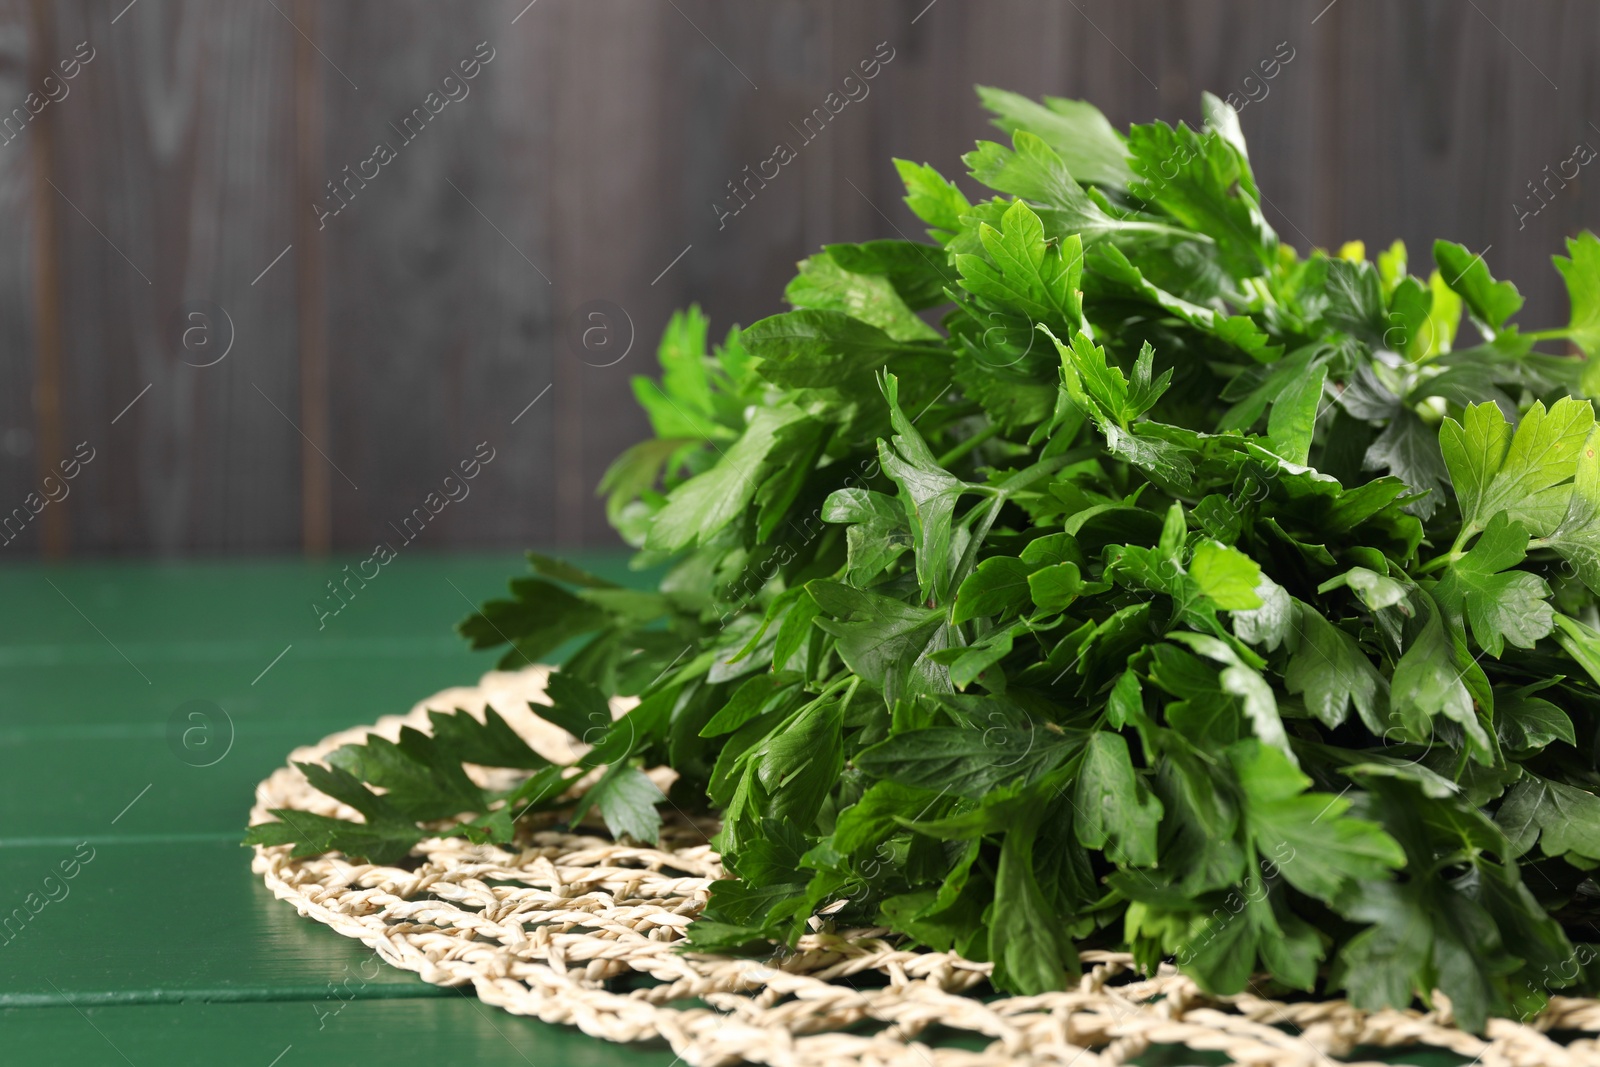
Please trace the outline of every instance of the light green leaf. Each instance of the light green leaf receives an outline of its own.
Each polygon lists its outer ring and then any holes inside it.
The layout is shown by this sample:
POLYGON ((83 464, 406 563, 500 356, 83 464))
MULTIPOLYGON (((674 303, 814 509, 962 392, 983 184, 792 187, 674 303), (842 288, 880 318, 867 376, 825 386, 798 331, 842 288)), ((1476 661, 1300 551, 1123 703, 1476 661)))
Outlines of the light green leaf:
POLYGON ((1481 254, 1472 253, 1462 245, 1439 239, 1434 246, 1434 258, 1447 285, 1462 297, 1473 317, 1492 332, 1498 333, 1506 321, 1520 309, 1524 301, 1513 283, 1493 281, 1481 254))
POLYGON ((1127 670, 1119 677, 1107 702, 1107 720, 1111 726, 1119 729, 1126 725, 1141 723, 1144 719, 1142 688, 1138 674, 1131 670, 1127 670))
POLYGON ((1093 419, 1110 440, 1129 437, 1128 433, 1112 436, 1112 427, 1119 427, 1125 431, 1158 400, 1167 388, 1172 375, 1170 370, 1152 379, 1153 354, 1148 345, 1143 347, 1135 363, 1134 376, 1131 382, 1118 366, 1108 360, 1105 349, 1095 344, 1084 331, 1074 336, 1070 345, 1064 343, 1042 324, 1039 329, 1052 339, 1061 357, 1063 385, 1075 404, 1093 419))
POLYGON ((1570 322, 1566 335, 1592 360, 1600 355, 1600 241, 1592 232, 1585 230, 1576 237, 1566 239, 1569 258, 1552 256, 1553 264, 1562 275, 1568 292, 1571 309, 1570 322))
POLYGON ((1580 450, 1574 472, 1574 479, 1566 515, 1545 541, 1573 565, 1580 580, 1592 591, 1600 594, 1600 454, 1600 428, 1590 434, 1580 450))
POLYGON ((1558 613, 1555 618, 1558 630, 1557 639, 1562 647, 1585 671, 1596 684, 1600 686, 1600 634, 1577 620, 1558 613))
POLYGON ((731 439, 735 432, 717 423, 714 413, 707 346, 708 320, 696 305, 684 311, 675 312, 664 329, 657 356, 663 372, 660 384, 638 375, 631 381, 635 397, 646 411, 658 438, 702 438, 731 439))
POLYGON ((785 289, 785 297, 794 307, 832 310, 844 313, 878 328, 895 340, 939 339, 939 333, 920 319, 905 303, 886 276, 855 273, 843 268, 834 256, 824 252, 809 257, 799 263, 799 272, 785 289))
POLYGON ((1071 562, 1064 562, 1043 568, 1028 575, 1027 581, 1030 597, 1042 615, 1064 610, 1085 588, 1078 566, 1071 562))
POLYGON ((1260 274, 1276 259, 1277 237, 1260 211, 1246 161, 1218 130, 1200 132, 1181 124, 1175 127, 1158 122, 1133 127, 1128 134, 1132 168, 1141 179, 1130 188, 1134 195, 1156 204, 1184 225, 1215 240, 1226 268, 1240 278, 1260 274))
POLYGON ((912 212, 931 226, 927 233, 941 244, 945 244, 962 229, 962 218, 971 213, 971 204, 955 185, 944 178, 931 166, 895 158, 894 165, 907 190, 905 201, 912 212))
POLYGON ((1447 572, 1432 594, 1455 623, 1465 617, 1480 648, 1498 659, 1507 641, 1520 648, 1531 648, 1554 629, 1554 612, 1547 600, 1550 591, 1543 579, 1527 571, 1510 570, 1524 560, 1529 539, 1521 523, 1509 521, 1505 512, 1499 512, 1491 519, 1473 549, 1450 564, 1447 572))
POLYGON ((856 274, 887 279, 901 300, 914 312, 948 302, 947 288, 955 278, 946 256, 924 244, 907 240, 880 239, 858 243, 837 243, 824 245, 824 250, 845 270, 856 274))
POLYGON ((763 379, 786 389, 835 389, 853 398, 877 393, 875 376, 887 365, 893 366, 900 357, 943 358, 941 348, 926 342, 897 340, 873 325, 837 310, 807 308, 768 317, 748 327, 741 336, 744 344, 759 361, 757 369, 763 379))
POLYGON ((1497 512, 1506 511, 1510 519, 1523 523, 1533 535, 1542 537, 1555 530, 1567 513, 1577 461, 1595 424, 1594 411, 1589 402, 1563 396, 1548 410, 1537 400, 1514 430, 1493 402, 1468 406, 1461 423, 1447 417, 1440 430, 1439 443, 1460 504, 1464 525, 1471 531, 1480 531, 1497 512))
POLYGON ((1013 136, 1013 150, 995 142, 979 141, 975 149, 962 157, 973 178, 993 190, 1032 202, 1045 222, 1047 231, 1058 238, 1077 233, 1085 245, 1119 234, 1179 234, 1183 232, 1163 224, 1117 217, 1107 213, 1080 185, 1061 157, 1041 138, 1020 128, 1013 136))
POLYGON ((1005 211, 999 229, 979 222, 978 235, 989 259, 975 254, 957 254, 954 258, 963 289, 1008 312, 1020 312, 1034 324, 1042 323, 1068 336, 1082 328, 1083 322, 1078 290, 1082 269, 1082 251, 1078 236, 1070 235, 1061 241, 1046 242, 1040 218, 1020 199, 1005 211))
POLYGON ((1325 593, 1339 587, 1348 587, 1369 610, 1376 611, 1400 604, 1406 600, 1406 588, 1400 582, 1363 567, 1355 567, 1318 586, 1318 593, 1325 593))
POLYGON ((1291 633, 1293 624, 1293 600, 1284 589, 1263 573, 1254 590, 1261 605, 1255 609, 1233 610, 1232 617, 1234 634, 1242 641, 1264 647, 1268 652, 1276 650, 1291 633))
POLYGON ((1323 392, 1327 371, 1326 363, 1317 363, 1305 374, 1295 377, 1269 408, 1268 432, 1279 455, 1293 463, 1305 465, 1311 445, 1317 417, 1321 413, 1323 392))
POLYGON ((1458 330, 1464 305, 1460 296, 1446 284, 1443 276, 1437 269, 1429 275, 1428 286, 1432 299, 1425 326, 1425 335, 1421 340, 1419 357, 1424 358, 1451 352, 1458 330))
POLYGON ((1025 130, 1017 130, 1012 139, 1014 151, 996 142, 978 141, 975 149, 962 157, 972 177, 993 190, 1059 209, 1066 209, 1085 220, 1100 218, 1090 228, 1107 229, 1113 223, 1082 189, 1061 158, 1044 140, 1025 130))
POLYGON ((1128 154, 1122 138, 1097 108, 1087 102, 1046 96, 1042 105, 1016 93, 979 85, 976 90, 983 106, 995 116, 992 123, 1011 135, 1023 129, 1038 136, 1057 152, 1077 179, 1119 189, 1124 188, 1134 176, 1127 163, 1128 154))
POLYGON ((668 504, 656 515, 648 533, 646 547, 672 552, 709 538, 746 511, 759 486, 764 463, 779 439, 779 430, 805 417, 797 408, 787 405, 757 409, 744 433, 724 454, 716 466, 678 486, 670 496, 668 504))
POLYGON ((1277 749, 1248 738, 1229 748, 1228 755, 1245 795, 1244 820, 1260 854, 1271 858, 1287 882, 1309 895, 1331 902, 1350 881, 1388 878, 1388 870, 1403 867, 1406 857, 1399 844, 1376 823, 1344 817, 1352 802, 1341 795, 1307 792, 1312 782, 1277 749))
POLYGON ((1263 578, 1261 568, 1248 556, 1238 550, 1206 539, 1196 546, 1188 572, 1203 593, 1222 609, 1232 611, 1248 611, 1261 608, 1264 602, 1256 590, 1263 578))

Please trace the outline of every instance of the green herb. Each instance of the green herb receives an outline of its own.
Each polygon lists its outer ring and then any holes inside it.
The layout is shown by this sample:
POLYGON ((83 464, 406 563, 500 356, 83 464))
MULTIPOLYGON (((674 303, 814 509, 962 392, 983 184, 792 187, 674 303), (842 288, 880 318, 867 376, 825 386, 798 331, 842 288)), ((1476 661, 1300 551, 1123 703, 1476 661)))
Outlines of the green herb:
POLYGON ((663 800, 642 769, 675 768, 670 807, 720 816, 719 847, 729 874, 689 933, 697 951, 763 951, 818 924, 890 926, 908 941, 994 961, 1000 990, 1030 993, 1067 986, 1084 947, 1128 947, 1146 967, 1171 957, 1211 991, 1237 993, 1261 971, 1280 987, 1345 991, 1359 1006, 1400 1006, 1444 992, 1464 1024, 1536 1009, 1553 989, 1596 989, 1576 944, 1597 939, 1594 870, 1600 867, 1600 465, 1591 390, 1600 392, 1600 240, 1584 233, 1556 261, 1574 308, 1569 326, 1527 333, 1511 322, 1523 298, 1470 250, 1442 240, 1419 268, 1398 243, 1371 262, 1359 246, 1298 254, 1271 231, 1231 108, 1208 96, 1205 129, 1149 124, 1119 135, 1089 104, 980 91, 1011 143, 981 143, 966 159, 972 179, 999 195, 975 200, 929 166, 896 162, 932 241, 830 245, 805 261, 786 294, 794 310, 734 331, 707 353, 708 325, 696 308, 673 318, 661 346, 662 379, 634 383, 657 437, 626 452, 604 478, 610 516, 644 567, 669 567, 657 593, 628 592, 544 556, 460 630, 516 668, 586 634, 537 712, 595 747, 573 767, 548 767, 500 723, 436 717, 434 731, 347 747, 306 774, 365 818, 363 823, 282 812, 249 840, 393 861, 426 832, 508 841, 516 814, 559 809, 583 772, 608 768, 570 818, 600 817, 617 837, 653 840, 663 800), (462 773, 461 762, 525 768, 533 776, 508 795, 487 795, 462 773), (642 701, 613 725, 605 705, 614 694, 642 701), (1566 340, 1583 355, 1541 349, 1566 340))

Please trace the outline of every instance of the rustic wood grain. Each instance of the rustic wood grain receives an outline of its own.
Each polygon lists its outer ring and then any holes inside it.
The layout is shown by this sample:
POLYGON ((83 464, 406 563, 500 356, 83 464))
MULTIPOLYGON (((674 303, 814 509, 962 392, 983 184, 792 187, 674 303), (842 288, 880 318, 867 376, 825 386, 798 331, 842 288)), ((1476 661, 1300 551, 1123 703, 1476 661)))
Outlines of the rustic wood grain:
MULTIPOLYGON (((533 8, 517 29, 541 41, 550 76, 549 157, 523 174, 537 183, 548 228, 553 322, 550 353, 553 388, 540 404, 549 404, 555 436, 551 534, 558 543, 603 542, 610 538, 594 490, 606 465, 625 447, 646 435, 646 425, 631 398, 629 377, 651 370, 657 334, 683 291, 675 287, 701 265, 706 248, 700 242, 655 285, 650 284, 688 244, 682 213, 668 198, 663 178, 682 167, 687 147, 669 132, 672 114, 684 106, 672 76, 681 52, 672 40, 683 21, 670 5, 603 0, 596 3, 533 8), (606 323, 613 332, 634 329, 633 348, 616 364, 608 353, 585 351, 573 316, 598 299, 623 309, 623 321, 606 323)), ((723 96, 751 91, 741 80, 730 79, 723 96)), ((701 22, 702 15, 680 0, 679 6, 701 22)))
MULTIPOLYGON (((60 483, 59 458, 65 455, 61 403, 62 343, 61 330, 61 299, 57 261, 56 194, 50 183, 55 127, 55 113, 47 108, 29 126, 36 143, 32 147, 32 202, 36 222, 32 242, 35 284, 33 305, 36 345, 34 393, 38 428, 37 469, 41 493, 29 494, 36 501, 42 495, 47 503, 38 520, 38 536, 45 559, 64 559, 68 550, 67 497, 51 501, 51 487, 60 483)), ((33 0, 30 24, 32 41, 52 40, 53 11, 43 0, 33 0)), ((44 79, 56 75, 40 48, 34 50, 28 70, 30 88, 44 86, 44 79)))
POLYGON ((360 89, 331 74, 324 76, 324 172, 350 199, 320 234, 328 265, 330 456, 360 489, 337 479, 333 485, 335 543, 370 551, 381 539, 406 552, 552 538, 550 396, 512 426, 511 421, 549 380, 550 285, 539 272, 553 270, 537 186, 549 171, 548 138, 518 144, 513 166, 504 148, 522 120, 537 128, 548 92, 543 62, 513 59, 519 46, 508 38, 530 28, 503 5, 461 5, 444 17, 435 4, 360 3, 324 8, 325 51, 360 89), (495 456, 462 500, 409 527, 405 523, 443 484, 485 441, 495 456), (466 94, 427 119, 412 116, 453 75, 466 94), (494 55, 475 78, 461 82, 458 67, 484 41, 494 55), (394 158, 363 184, 359 170, 380 143, 393 149, 394 158))
POLYGON ((317 442, 329 443, 328 352, 325 261, 320 237, 325 224, 308 209, 314 199, 321 199, 325 157, 323 141, 324 89, 327 80, 322 63, 327 62, 313 41, 320 33, 318 5, 309 0, 297 0, 291 14, 278 12, 293 20, 293 88, 295 169, 291 215, 295 240, 300 250, 295 259, 299 358, 298 374, 301 487, 300 493, 302 544, 307 555, 318 556, 328 553, 332 545, 332 503, 333 461, 317 442))
MULTIPOLYGON (((972 83, 1092 99, 1116 122, 1199 119, 1199 91, 1233 92, 1283 42, 1296 54, 1241 117, 1273 225, 1298 248, 1362 238, 1373 251, 1400 237, 1423 266, 1435 235, 1463 241, 1524 289, 1530 328, 1560 322, 1567 302, 1548 260, 1570 233, 1600 223, 1600 177, 1585 170, 1519 224, 1517 203, 1582 140, 1600 148, 1599 10, 1582 2, 1395 0, 1067 0, 804 2, 502 0, 480 3, 141 0, 131 9, 80 0, 53 6, 51 40, 34 40, 22 0, 0 0, 0 92, 21 99, 31 69, 89 36, 99 54, 53 111, 55 145, 43 162, 62 192, 46 203, 32 194, 33 130, 0 155, 0 447, 0 490, 19 500, 37 476, 50 421, 47 382, 35 370, 50 341, 36 311, 54 283, 61 293, 61 440, 106 442, 65 509, 73 552, 371 551, 484 441, 496 452, 463 501, 448 505, 414 542, 420 551, 527 544, 615 544, 592 488, 614 455, 645 432, 628 379, 652 371, 655 340, 673 308, 698 300, 720 331, 777 311, 794 263, 824 242, 922 233, 901 203, 890 155, 931 162, 955 177, 974 138, 995 136, 972 95, 972 83), (335 216, 319 222, 310 201, 367 155, 482 40, 496 58, 335 216), (226 307, 238 336, 229 360, 201 371, 183 364, 170 321, 197 298, 226 307), (869 91, 808 140, 795 128, 880 41, 896 50, 869 91), (607 300, 618 345, 631 322, 633 347, 614 365, 575 344, 574 315, 607 300), (796 143, 799 157, 725 220, 713 206, 781 141, 796 143), (113 427, 112 419, 147 383, 152 389, 113 427), (292 241, 294 248, 254 285, 251 281, 292 241)), ((11 550, 38 551, 37 530, 11 550)))
POLYGON ((287 191, 292 177, 292 31, 269 4, 140 3, 121 12, 102 4, 57 4, 55 39, 46 45, 53 62, 87 39, 95 50, 68 98, 53 107, 57 135, 52 170, 60 190, 57 217, 66 361, 63 392, 67 442, 89 441, 97 458, 74 485, 73 550, 86 554, 280 550, 299 547, 299 435, 261 394, 293 415, 297 374, 292 262, 282 262, 256 285, 251 282, 290 238, 287 191), (191 303, 201 299, 222 308, 184 345, 191 303), (227 357, 209 367, 225 340, 230 319, 234 341, 227 357))
MULTIPOLYGON (((25 134, 0 145, 0 354, 0 447, 0 518, 8 514, 37 488, 37 471, 48 453, 39 443, 39 413, 45 409, 35 399, 39 350, 35 337, 35 264, 40 236, 36 210, 37 186, 33 141, 25 134)), ((28 90, 33 31, 30 7, 24 0, 0 2, 0 99, 9 107, 22 103, 28 90)), ((39 549, 38 531, 32 529, 8 542, 0 538, 0 559, 21 558, 39 549)))

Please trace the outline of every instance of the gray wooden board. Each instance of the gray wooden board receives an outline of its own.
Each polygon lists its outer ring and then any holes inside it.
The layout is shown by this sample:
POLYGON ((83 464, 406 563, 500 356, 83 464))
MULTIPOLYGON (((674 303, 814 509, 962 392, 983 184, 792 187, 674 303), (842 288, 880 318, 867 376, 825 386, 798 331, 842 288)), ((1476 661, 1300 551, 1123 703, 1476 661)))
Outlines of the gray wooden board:
MULTIPOLYGON (((891 155, 931 162, 953 176, 973 139, 994 135, 970 90, 973 82, 1094 100, 1117 123, 1199 118, 1199 91, 1260 93, 1258 65, 1286 47, 1294 56, 1241 115, 1272 222, 1297 247, 1363 238, 1371 252, 1400 236, 1422 262, 1435 235, 1460 239, 1524 289, 1530 329, 1562 321, 1567 299, 1548 261, 1566 236, 1600 220, 1600 183, 1587 171, 1536 201, 1529 190, 1585 141, 1600 146, 1600 86, 1591 72, 1600 14, 1588 3, 1187 0, 801 2, 503 0, 450 4, 369 0, 323 5, 232 0, 49 4, 49 40, 34 40, 29 5, 0 4, 0 90, 20 102, 42 48, 51 63, 88 38, 97 51, 63 102, 51 105, 54 232, 63 328, 63 442, 93 441, 98 456, 61 507, 76 554, 294 551, 302 542, 302 516, 330 510, 335 547, 370 551, 485 440, 497 451, 465 500, 448 505, 417 540, 430 549, 614 542, 593 487, 614 455, 645 433, 628 379, 652 372, 655 341, 671 310, 698 300, 721 330, 777 311, 794 263, 824 242, 922 233, 900 201, 891 155), (315 69, 313 167, 336 181, 386 140, 399 150, 319 233, 296 169, 296 52, 315 69), (392 130, 482 41, 496 58, 408 144, 392 130), (800 125, 881 43, 894 54, 861 98, 807 138, 800 125), (225 310, 235 347, 216 367, 182 342, 194 300, 225 310), (798 153, 733 216, 716 207, 782 141, 798 153), (326 337, 326 380, 301 380, 301 324, 326 337), (322 402, 331 415, 309 446, 295 425, 322 402)), ((37 478, 42 427, 35 392, 38 298, 31 240, 38 221, 29 132, 0 154, 0 510, 19 504, 37 478)), ((8 550, 36 551, 33 533, 8 550)))
MULTIPOLYGON (((26 131, 16 135, 7 131, 0 146, 0 518, 6 515, 38 486, 38 427, 34 420, 35 356, 32 273, 34 227, 34 175, 33 140, 26 131)), ((0 4, 0 99, 5 111, 22 104, 29 90, 30 56, 34 50, 28 10, 25 0, 6 0, 0 4)), ((37 551, 38 530, 30 529, 0 549, 0 556, 37 551)))

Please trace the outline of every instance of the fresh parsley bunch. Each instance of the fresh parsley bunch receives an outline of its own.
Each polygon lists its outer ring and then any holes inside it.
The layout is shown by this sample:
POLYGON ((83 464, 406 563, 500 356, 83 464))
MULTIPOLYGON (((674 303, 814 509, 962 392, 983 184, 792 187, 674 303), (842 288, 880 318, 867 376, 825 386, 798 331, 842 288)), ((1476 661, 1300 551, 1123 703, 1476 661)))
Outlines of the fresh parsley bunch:
POLYGON ((1277 988, 1343 990, 1361 1007, 1403 1005, 1444 992, 1462 1023, 1537 1009, 1552 988, 1591 988, 1600 843, 1600 614, 1600 463, 1593 405, 1600 363, 1535 347, 1563 339, 1591 357, 1600 346, 1600 240, 1585 232, 1555 261, 1572 299, 1570 325, 1529 334, 1510 322, 1523 298, 1463 246, 1441 241, 1420 269, 1399 243, 1370 261, 1359 245, 1299 256, 1268 226, 1235 112, 1208 95, 1204 129, 1153 123, 1119 134, 1087 103, 979 90, 1010 143, 982 142, 964 159, 971 179, 994 194, 977 201, 930 167, 897 161, 910 204, 933 240, 831 245, 804 261, 785 295, 794 308, 709 344, 696 308, 673 318, 660 348, 662 378, 634 381, 656 436, 623 454, 604 478, 610 517, 646 566, 667 568, 656 592, 633 592, 546 557, 460 627, 476 648, 509 645, 501 666, 518 668, 585 634, 537 712, 595 746, 574 767, 549 766, 499 720, 436 716, 433 730, 341 749, 311 782, 365 814, 361 825, 296 813, 252 830, 252 840, 394 860, 427 833, 509 841, 516 814, 570 806, 574 781, 604 767, 571 819, 597 811, 614 834, 654 841, 660 804, 721 817, 717 844, 729 872, 689 934, 696 950, 765 951, 819 925, 887 926, 908 941, 995 962, 995 987, 1025 994, 1064 987, 1078 971, 1078 946, 1127 947, 1147 967, 1171 956, 1207 990, 1236 993, 1264 971, 1277 988), (485 793, 462 772, 463 761, 532 771, 511 793, 485 793), (642 771, 664 763, 678 773, 665 799, 642 771), (612 725, 609 695, 639 696, 636 709, 612 725))

